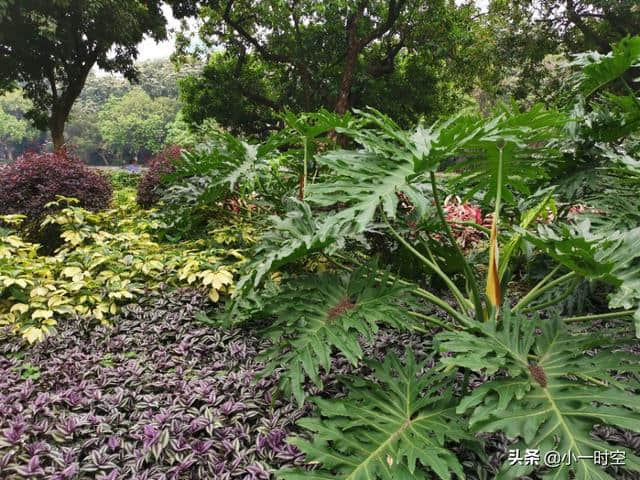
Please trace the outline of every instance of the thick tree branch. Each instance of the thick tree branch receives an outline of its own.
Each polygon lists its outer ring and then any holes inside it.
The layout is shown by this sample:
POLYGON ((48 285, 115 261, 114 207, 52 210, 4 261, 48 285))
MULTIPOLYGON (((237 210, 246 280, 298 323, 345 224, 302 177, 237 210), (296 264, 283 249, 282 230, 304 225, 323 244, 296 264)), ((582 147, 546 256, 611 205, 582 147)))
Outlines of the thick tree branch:
POLYGON ((381 37, 391 29, 399 17, 406 0, 390 0, 388 8, 387 17, 384 22, 377 26, 371 33, 360 40, 360 47, 363 48, 365 47, 374 40, 381 37))
POLYGON ((368 71, 368 72, 372 77, 377 78, 393 72, 395 68, 395 58, 404 46, 405 40, 401 37, 397 43, 393 44, 388 48, 387 53, 384 58, 377 62, 370 65, 368 71))
POLYGON ((228 0, 228 1, 223 14, 223 20, 232 28, 247 42, 252 45, 261 56, 266 60, 287 63, 291 63, 289 58, 283 55, 271 52, 254 37, 238 22, 231 18, 231 11, 233 6, 234 0, 228 0))
POLYGON ((596 45, 598 49, 602 51, 602 53, 608 52, 610 48, 609 42, 596 33, 590 26, 585 23, 581 15, 577 12, 575 4, 573 0, 567 0, 566 2, 567 16, 568 20, 574 24, 583 34, 588 39, 596 45))

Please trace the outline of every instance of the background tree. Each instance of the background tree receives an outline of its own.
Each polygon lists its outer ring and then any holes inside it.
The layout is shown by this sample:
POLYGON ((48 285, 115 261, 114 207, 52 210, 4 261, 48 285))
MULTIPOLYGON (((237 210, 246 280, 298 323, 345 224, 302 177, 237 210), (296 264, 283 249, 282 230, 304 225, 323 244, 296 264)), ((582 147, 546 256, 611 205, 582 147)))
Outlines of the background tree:
POLYGON ((168 125, 175 117, 178 110, 178 105, 175 99, 165 97, 151 98, 141 87, 135 87, 121 98, 113 97, 107 101, 103 109, 99 112, 98 123, 101 136, 119 161, 125 158, 137 158, 142 155, 158 152, 163 148, 168 129, 168 125))
POLYGON ((35 146, 43 142, 42 136, 39 131, 31 126, 29 122, 25 117, 26 112, 31 108, 32 103, 23 97, 21 90, 16 90, 0 96, 0 163, 13 160, 15 156, 21 153, 30 146, 35 146))
POLYGON ((22 0, 16 2, 4 0, 0 5, 0 90, 6 90, 17 84, 21 85, 25 93, 34 103, 27 116, 42 130, 49 129, 56 149, 64 145, 64 127, 73 105, 80 94, 90 71, 96 63, 105 71, 122 73, 129 81, 137 78, 133 62, 138 53, 137 46, 146 34, 157 40, 166 39, 166 21, 161 10, 161 0, 22 0))
MULTIPOLYGON (((465 75, 464 61, 470 60, 464 55, 473 45, 474 36, 473 17, 478 11, 473 7, 446 0, 344 0, 328 2, 300 1, 265 2, 254 0, 178 0, 171 2, 177 17, 196 15, 202 22, 199 32, 200 53, 211 54, 202 76, 182 82, 186 119, 195 122, 213 116, 225 126, 255 132, 255 124, 270 125, 276 112, 286 107, 294 111, 311 111, 324 107, 342 113, 351 108, 370 104, 386 111, 387 107, 404 112, 414 121, 418 111, 422 114, 441 109, 437 100, 450 97, 449 93, 440 95, 454 83, 459 93, 470 90, 474 76, 465 75)), ((178 45, 180 54, 194 53, 188 47, 190 37, 185 34, 178 45)))
MULTIPOLYGON (((494 68, 483 70, 483 74, 489 73, 492 77, 485 82, 487 89, 497 93, 512 95, 520 99, 528 97, 534 100, 554 101, 565 79, 556 75, 563 60, 569 60, 571 55, 589 50, 595 50, 601 53, 609 53, 612 44, 626 36, 640 33, 640 4, 635 0, 491 0, 487 14, 483 16, 487 29, 493 33, 489 40, 493 50, 494 68)), ((640 76, 638 69, 627 74, 629 79, 640 76)))

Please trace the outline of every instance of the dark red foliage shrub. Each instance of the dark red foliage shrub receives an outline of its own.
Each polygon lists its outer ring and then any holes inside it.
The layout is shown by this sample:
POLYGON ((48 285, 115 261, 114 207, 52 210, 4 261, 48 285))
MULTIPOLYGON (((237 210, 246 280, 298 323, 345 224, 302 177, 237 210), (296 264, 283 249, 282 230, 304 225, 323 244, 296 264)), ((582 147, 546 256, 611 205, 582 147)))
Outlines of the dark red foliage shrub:
POLYGON ((51 213, 51 209, 44 208, 46 204, 55 200, 58 195, 79 199, 78 206, 95 211, 107 208, 112 197, 112 186, 107 178, 91 170, 78 159, 64 151, 54 153, 28 153, 20 157, 13 163, 0 167, 0 214, 24 214, 27 218, 25 225, 31 231, 38 230, 39 224, 46 214, 51 213))
POLYGON ((138 183, 137 198, 137 203, 143 208, 151 208, 160 198, 159 187, 164 176, 173 172, 174 170, 173 162, 178 159, 181 153, 180 147, 176 146, 171 146, 166 148, 163 152, 157 155, 150 160, 147 170, 138 183))

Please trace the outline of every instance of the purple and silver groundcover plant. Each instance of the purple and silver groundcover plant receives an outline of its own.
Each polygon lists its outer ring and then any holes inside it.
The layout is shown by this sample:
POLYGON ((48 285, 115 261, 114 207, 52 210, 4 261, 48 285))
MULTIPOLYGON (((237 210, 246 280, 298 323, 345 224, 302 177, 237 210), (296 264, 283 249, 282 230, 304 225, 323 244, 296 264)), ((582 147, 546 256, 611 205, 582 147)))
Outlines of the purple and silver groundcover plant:
POLYGON ((125 307, 112 329, 92 324, 83 319, 71 320, 60 327, 58 334, 35 346, 27 347, 0 333, 0 478, 8 480, 32 478, 56 480, 77 479, 268 479, 276 469, 286 465, 302 464, 304 460, 300 452, 285 440, 295 429, 295 422, 307 413, 274 393, 275 379, 259 379, 260 365, 253 359, 262 347, 262 341, 247 332, 214 329, 194 321, 194 316, 205 303, 205 299, 192 291, 151 293, 143 303, 125 307))

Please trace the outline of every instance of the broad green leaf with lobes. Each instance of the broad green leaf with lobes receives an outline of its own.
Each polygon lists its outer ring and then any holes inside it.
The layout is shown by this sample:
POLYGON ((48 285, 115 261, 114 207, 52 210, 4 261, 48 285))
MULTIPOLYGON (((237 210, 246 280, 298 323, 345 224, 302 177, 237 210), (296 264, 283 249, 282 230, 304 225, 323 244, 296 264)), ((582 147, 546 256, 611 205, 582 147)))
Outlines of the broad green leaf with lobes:
MULTIPOLYGON (((504 432, 507 436, 520 439, 522 445, 529 449, 540 449, 541 457, 551 450, 576 457, 576 461, 554 468, 546 478, 567 479, 572 471, 579 480, 614 480, 602 467, 587 458, 597 451, 623 450, 626 456, 625 469, 640 472, 640 459, 627 449, 608 443, 590 434, 595 425, 608 425, 640 432, 640 397, 633 392, 630 386, 618 383, 615 376, 626 372, 636 374, 640 371, 640 363, 634 354, 621 352, 619 348, 631 339, 625 338, 614 338, 610 335, 572 335, 560 320, 534 321, 521 317, 516 321, 520 326, 518 332, 527 337, 530 348, 522 348, 525 344, 515 344, 516 338, 503 347, 502 367, 510 372, 509 376, 487 382, 462 399, 457 409, 458 414, 471 412, 470 425, 474 432, 504 432), (599 353, 594 356, 584 355, 597 345, 599 353), (530 335, 539 327, 541 334, 530 335)), ((467 360, 475 346, 463 337, 454 343, 449 333, 441 336, 441 350, 455 354, 447 361, 452 365, 458 364, 482 373, 488 373, 485 360, 480 359, 474 368, 467 360), (466 353, 463 348, 465 341, 471 349, 466 353)), ((498 479, 514 479, 531 471, 505 463, 498 479)), ((506 331, 497 326, 483 332, 488 342, 505 343, 506 331)))
POLYGON ((462 467, 454 454, 444 446, 448 442, 472 441, 455 412, 449 392, 452 388, 451 377, 428 368, 425 363, 417 363, 410 352, 403 363, 393 354, 389 354, 383 363, 371 362, 377 382, 353 378, 346 399, 329 401, 321 399, 314 400, 320 412, 320 418, 301 419, 300 425, 315 434, 311 442, 300 437, 292 440, 306 455, 307 462, 321 464, 316 470, 288 469, 277 472, 278 479, 291 480, 324 479, 357 480, 419 480, 464 478, 462 467))

